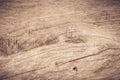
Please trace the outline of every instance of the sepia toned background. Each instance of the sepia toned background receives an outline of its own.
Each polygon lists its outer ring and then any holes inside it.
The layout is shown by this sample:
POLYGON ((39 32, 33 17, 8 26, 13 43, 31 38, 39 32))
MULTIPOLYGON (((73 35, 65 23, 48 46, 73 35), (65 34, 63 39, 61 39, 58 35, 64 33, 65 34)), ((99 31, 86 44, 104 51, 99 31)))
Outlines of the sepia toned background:
POLYGON ((0 0, 0 80, 119 80, 120 78, 120 0, 0 0))

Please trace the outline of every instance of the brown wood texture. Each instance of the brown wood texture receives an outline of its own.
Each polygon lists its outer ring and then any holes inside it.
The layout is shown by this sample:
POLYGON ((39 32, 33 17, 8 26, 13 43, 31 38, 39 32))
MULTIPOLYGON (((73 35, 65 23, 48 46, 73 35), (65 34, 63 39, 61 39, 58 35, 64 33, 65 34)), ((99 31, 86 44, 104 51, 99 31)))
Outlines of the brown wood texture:
POLYGON ((0 80, 120 80, 120 0, 0 0, 0 80))

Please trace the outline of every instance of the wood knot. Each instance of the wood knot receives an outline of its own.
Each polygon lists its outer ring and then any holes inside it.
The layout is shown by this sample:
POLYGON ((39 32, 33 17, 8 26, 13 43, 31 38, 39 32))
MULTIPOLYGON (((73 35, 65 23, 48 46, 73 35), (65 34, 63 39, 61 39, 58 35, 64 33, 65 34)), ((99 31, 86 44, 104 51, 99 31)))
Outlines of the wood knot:
POLYGON ((77 73, 78 69, 75 65, 75 67, 73 67, 73 71, 76 71, 77 73))

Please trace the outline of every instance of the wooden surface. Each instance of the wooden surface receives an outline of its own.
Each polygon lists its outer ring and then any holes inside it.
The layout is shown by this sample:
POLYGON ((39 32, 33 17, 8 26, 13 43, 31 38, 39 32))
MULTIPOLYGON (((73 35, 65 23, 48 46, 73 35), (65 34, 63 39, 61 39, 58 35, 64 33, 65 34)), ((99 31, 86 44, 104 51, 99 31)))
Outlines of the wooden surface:
POLYGON ((0 0, 0 80, 120 80, 120 0, 22 0, 0 0))

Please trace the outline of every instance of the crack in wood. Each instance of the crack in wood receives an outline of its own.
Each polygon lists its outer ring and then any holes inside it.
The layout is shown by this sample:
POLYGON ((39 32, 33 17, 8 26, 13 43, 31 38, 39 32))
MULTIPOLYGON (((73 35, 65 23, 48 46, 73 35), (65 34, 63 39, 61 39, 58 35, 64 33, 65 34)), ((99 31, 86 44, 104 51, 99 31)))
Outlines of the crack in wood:
POLYGON ((74 59, 70 60, 66 62, 61 62, 56 64, 60 66, 65 64, 67 63, 70 63, 81 60, 86 58, 91 57, 98 55, 99 55, 104 52, 109 50, 113 50, 120 49, 120 48, 108 48, 104 49, 94 54, 92 54, 85 56, 74 59))

